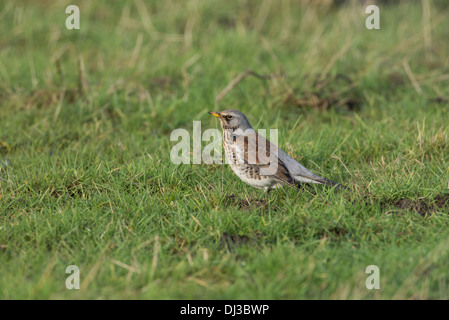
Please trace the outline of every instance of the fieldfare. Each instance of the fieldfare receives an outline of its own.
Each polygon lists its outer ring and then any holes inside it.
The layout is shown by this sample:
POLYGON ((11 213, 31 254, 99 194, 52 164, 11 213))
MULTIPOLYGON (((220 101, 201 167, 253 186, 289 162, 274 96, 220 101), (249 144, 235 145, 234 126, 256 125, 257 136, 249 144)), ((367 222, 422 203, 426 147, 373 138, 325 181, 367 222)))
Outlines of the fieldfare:
POLYGON ((237 110, 232 109, 219 112, 209 112, 209 114, 219 118, 223 132, 223 144, 227 161, 236 175, 246 183, 254 187, 263 189, 267 192, 271 189, 285 185, 301 187, 301 183, 310 183, 323 184, 340 188, 346 188, 346 186, 339 184, 319 176, 309 170, 288 155, 281 149, 254 130, 243 113, 237 110))

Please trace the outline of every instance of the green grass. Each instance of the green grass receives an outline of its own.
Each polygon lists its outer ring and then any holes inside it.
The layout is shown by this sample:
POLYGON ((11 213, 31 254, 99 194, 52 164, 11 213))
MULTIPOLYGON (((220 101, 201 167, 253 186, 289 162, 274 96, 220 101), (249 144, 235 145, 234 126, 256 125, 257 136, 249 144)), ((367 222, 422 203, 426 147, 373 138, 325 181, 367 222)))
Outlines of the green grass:
POLYGON ((0 299, 435 299, 449 298, 449 202, 448 82, 449 78, 449 7, 442 1, 405 1, 381 5, 381 30, 366 30, 364 7, 358 4, 318 5, 311 1, 139 1, 120 4, 103 1, 1 1, 0 12, 0 299), (256 128, 279 129, 279 146, 315 173, 350 186, 347 192, 317 186, 304 193, 287 187, 266 194, 242 183, 226 165, 175 165, 170 162, 170 133, 179 127, 192 131, 193 121, 202 121, 202 131, 219 125, 206 111, 239 108, 256 128), (284 75, 265 80, 247 76, 214 106, 215 97, 237 76, 248 69, 263 75, 284 75), (81 12, 81 30, 65 29, 65 6, 77 3, 81 12), (80 267, 81 290, 67 290, 65 268, 71 264, 80 267), (380 267, 380 290, 367 290, 365 285, 367 265, 380 267))

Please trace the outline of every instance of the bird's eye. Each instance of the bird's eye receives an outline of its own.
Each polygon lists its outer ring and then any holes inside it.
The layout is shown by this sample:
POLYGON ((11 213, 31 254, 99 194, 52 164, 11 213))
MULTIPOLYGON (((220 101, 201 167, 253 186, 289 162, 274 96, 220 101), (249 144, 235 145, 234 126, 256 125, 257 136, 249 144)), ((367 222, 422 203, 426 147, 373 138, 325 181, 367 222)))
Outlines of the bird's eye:
POLYGON ((232 120, 233 118, 233 116, 231 115, 227 115, 226 118, 228 120, 232 120))

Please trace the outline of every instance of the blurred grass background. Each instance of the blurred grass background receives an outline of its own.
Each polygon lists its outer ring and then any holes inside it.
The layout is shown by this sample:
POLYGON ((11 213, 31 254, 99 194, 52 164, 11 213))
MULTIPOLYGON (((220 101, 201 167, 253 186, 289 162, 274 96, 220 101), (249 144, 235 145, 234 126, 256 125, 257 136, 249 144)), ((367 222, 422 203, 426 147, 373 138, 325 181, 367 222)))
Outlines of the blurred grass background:
POLYGON ((0 297, 7 299, 117 298, 270 299, 447 299, 449 165, 447 112, 449 100, 449 7, 445 1, 244 1, 8 1, 0 3, 0 297), (256 128, 279 128, 279 146, 316 173, 352 187, 347 194, 318 187, 312 193, 287 189, 277 190, 267 197, 261 191, 247 187, 225 165, 173 165, 170 161, 170 133, 177 128, 192 130, 192 122, 201 119, 203 130, 219 126, 206 111, 239 108, 256 128), (380 8, 381 30, 365 29, 365 7, 376 3, 380 8), (65 289, 65 267, 74 264, 81 270, 81 290, 65 289), (365 268, 373 264, 381 268, 381 290, 367 290, 365 268), (80 30, 65 29, 66 7, 72 3, 80 7, 80 30), (215 98, 229 83, 247 69, 270 78, 246 77, 216 103, 215 98))

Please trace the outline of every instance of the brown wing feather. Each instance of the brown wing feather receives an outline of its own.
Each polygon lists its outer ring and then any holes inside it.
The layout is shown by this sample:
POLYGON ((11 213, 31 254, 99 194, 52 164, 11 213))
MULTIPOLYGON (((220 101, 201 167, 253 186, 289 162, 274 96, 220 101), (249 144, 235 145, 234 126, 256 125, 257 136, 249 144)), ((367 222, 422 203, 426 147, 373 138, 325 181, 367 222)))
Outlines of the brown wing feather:
POLYGON ((269 176, 285 184, 294 185, 295 181, 282 161, 273 154, 273 159, 271 159, 271 143, 257 132, 253 131, 253 132, 237 137, 233 136, 233 144, 232 146, 234 154, 240 154, 238 149, 243 150, 243 162, 246 164, 255 168, 259 174, 269 176), (277 161, 277 165, 270 165, 271 161, 277 161))

